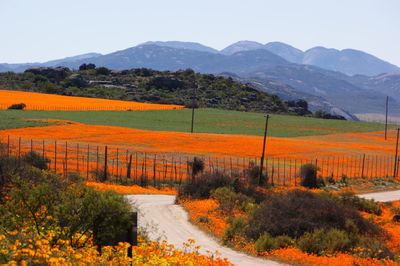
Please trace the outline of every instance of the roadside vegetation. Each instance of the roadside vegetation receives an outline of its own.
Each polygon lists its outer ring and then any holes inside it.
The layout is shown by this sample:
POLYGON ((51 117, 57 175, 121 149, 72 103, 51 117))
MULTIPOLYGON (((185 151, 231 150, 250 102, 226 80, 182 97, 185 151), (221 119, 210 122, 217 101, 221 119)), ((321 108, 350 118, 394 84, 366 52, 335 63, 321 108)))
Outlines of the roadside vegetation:
MULTIPOLYGON (((286 262, 293 262, 303 265, 397 265, 399 258, 400 245, 397 241, 400 236, 400 225, 392 220, 400 213, 398 209, 357 197, 351 191, 345 190, 338 192, 327 192, 317 188, 319 184, 310 185, 311 174, 303 176, 303 188, 288 188, 281 190, 266 186, 259 177, 258 169, 254 167, 248 170, 253 174, 253 179, 244 180, 238 175, 235 179, 222 173, 211 174, 200 170, 179 192, 179 201, 188 211, 192 221, 210 233, 216 235, 224 244, 249 253, 255 255, 271 257, 286 262)), ((310 169, 310 164, 303 167, 310 169)))
POLYGON ((199 255, 198 248, 192 240, 188 242, 184 251, 177 250, 172 246, 165 243, 153 243, 141 238, 138 246, 132 247, 133 261, 127 255, 129 244, 124 243, 127 231, 132 225, 131 206, 122 195, 109 191, 101 191, 85 186, 80 177, 72 174, 65 178, 49 172, 47 166, 49 159, 33 152, 28 153, 20 158, 8 156, 1 145, 0 150, 0 264, 5 265, 161 265, 231 265, 225 260, 199 255))

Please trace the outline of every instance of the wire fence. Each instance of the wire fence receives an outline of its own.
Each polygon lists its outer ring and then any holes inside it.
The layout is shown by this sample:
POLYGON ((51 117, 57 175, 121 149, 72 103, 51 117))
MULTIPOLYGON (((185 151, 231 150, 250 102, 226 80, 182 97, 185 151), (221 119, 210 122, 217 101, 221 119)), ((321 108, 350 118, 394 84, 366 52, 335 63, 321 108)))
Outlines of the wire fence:
MULTIPOLYGON (((174 186, 182 184, 186 180, 192 179, 192 163, 195 157, 201 158, 204 163, 204 171, 212 173, 218 172, 234 177, 238 177, 248 180, 252 178, 251 168, 260 165, 260 159, 255 158, 195 155, 151 153, 142 152, 120 147, 62 141, 38 140, 9 137, 2 140, 3 152, 20 160, 27 152, 35 152, 49 159, 48 166, 50 170, 61 175, 79 174, 88 181, 108 181, 122 183, 137 184, 143 186, 174 186)), ((266 157, 263 170, 268 177, 268 183, 276 185, 300 185, 300 167, 305 164, 313 164, 319 168, 318 175, 325 178, 330 178, 337 181, 344 179, 342 177, 371 179, 382 178, 395 178, 399 176, 400 160, 388 155, 376 155, 361 154, 357 155, 324 157, 312 159, 298 159, 275 157, 266 157)))

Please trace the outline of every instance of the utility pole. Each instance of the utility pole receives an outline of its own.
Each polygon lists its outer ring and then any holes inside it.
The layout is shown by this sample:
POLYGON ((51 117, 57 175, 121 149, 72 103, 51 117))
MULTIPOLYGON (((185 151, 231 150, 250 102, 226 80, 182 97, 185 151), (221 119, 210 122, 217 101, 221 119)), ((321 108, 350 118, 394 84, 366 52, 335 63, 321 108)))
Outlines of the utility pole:
POLYGON ((198 86, 194 86, 193 90, 193 94, 192 109, 192 113, 191 128, 191 133, 193 133, 194 129, 194 118, 195 114, 196 98, 196 87, 198 86))
POLYGON ((386 108, 385 123, 385 140, 387 140, 387 135, 388 119, 388 106, 389 96, 387 96, 386 99, 386 108))
POLYGON ((396 145, 395 152, 394 169, 394 173, 393 176, 395 178, 397 177, 398 167, 398 152, 399 140, 400 128, 398 128, 397 131, 396 145))
POLYGON ((259 185, 261 180, 262 179, 262 175, 264 163, 265 152, 266 144, 266 140, 268 128, 269 115, 268 114, 264 117, 266 117, 265 126, 263 142, 262 152, 260 166, 259 185))

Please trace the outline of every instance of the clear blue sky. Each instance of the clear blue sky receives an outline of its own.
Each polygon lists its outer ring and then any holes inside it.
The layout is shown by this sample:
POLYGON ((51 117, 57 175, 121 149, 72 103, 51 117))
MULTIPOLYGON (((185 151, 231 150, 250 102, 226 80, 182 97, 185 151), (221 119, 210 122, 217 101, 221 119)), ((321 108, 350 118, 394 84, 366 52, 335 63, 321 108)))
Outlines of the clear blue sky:
POLYGON ((90 52, 107 53, 130 47, 149 40, 175 40, 201 42, 206 45, 219 49, 239 40, 252 40, 264 43, 272 41, 282 41, 304 50, 318 45, 340 49, 353 48, 366 51, 400 66, 400 0, 246 0, 111 0, 0 0, 0 62, 24 62, 43 61, 90 52))

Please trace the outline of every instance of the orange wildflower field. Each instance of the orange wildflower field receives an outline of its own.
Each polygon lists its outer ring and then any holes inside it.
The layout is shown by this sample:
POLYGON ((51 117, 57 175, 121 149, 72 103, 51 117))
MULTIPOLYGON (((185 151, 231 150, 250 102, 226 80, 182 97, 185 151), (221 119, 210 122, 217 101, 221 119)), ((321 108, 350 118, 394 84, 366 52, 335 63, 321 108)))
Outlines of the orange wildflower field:
MULTIPOLYGON (((126 165, 128 157, 128 152, 147 154, 151 160, 142 159, 138 161, 146 161, 147 169, 153 169, 152 162, 156 157, 165 161, 167 165, 157 164, 157 178, 167 177, 161 173, 166 172, 176 180, 181 178, 186 173, 186 169, 178 166, 192 155, 203 156, 209 168, 214 166, 232 171, 232 167, 241 171, 247 167, 250 161, 258 161, 262 143, 262 137, 258 136, 201 133, 194 134, 182 132, 154 131, 111 126, 92 125, 60 120, 48 120, 56 124, 51 126, 0 130, 0 141, 7 143, 8 135, 15 150, 18 146, 18 136, 24 140, 20 151, 28 152, 30 148, 29 141, 33 139, 35 150, 42 152, 41 141, 46 140, 46 155, 54 159, 54 141, 61 145, 57 159, 61 162, 52 166, 63 172, 63 143, 69 142, 69 160, 78 162, 76 146, 80 144, 79 160, 85 162, 86 154, 81 154, 90 144, 91 153, 95 152, 96 146, 100 146, 100 150, 104 150, 103 145, 108 145, 109 149, 120 154, 119 164, 123 164, 121 169, 112 167, 112 172, 121 175, 121 170, 126 174, 126 165)), ((297 183, 291 178, 299 175, 299 166, 308 162, 313 162, 319 166, 319 175, 324 177, 331 176, 338 178, 342 176, 375 178, 391 176, 394 168, 393 153, 394 155, 395 134, 391 130, 387 141, 383 141, 383 132, 350 133, 288 138, 280 137, 268 137, 266 153, 268 171, 274 172, 272 179, 274 183, 297 183)), ((76 172, 83 172, 87 176, 89 171, 77 165, 76 172)), ((92 161, 86 163, 90 169, 96 168, 92 161)), ((119 160, 113 154, 111 160, 112 165, 119 160)), ((135 170, 135 176, 140 175, 140 168, 135 170)), ((139 160, 134 157, 135 163, 139 160)))
MULTIPOLYGON (((219 156, 258 157, 261 151, 262 137, 257 136, 231 135, 200 133, 193 134, 182 132, 152 131, 110 126, 89 125, 72 122, 52 126, 1 130, 0 137, 4 139, 8 136, 39 140, 40 139, 93 143, 100 145, 113 145, 128 148, 143 152, 195 154, 203 154, 219 156)), ((269 156, 296 159, 310 159, 333 156, 343 156, 367 154, 372 155, 390 155, 394 154, 395 134, 389 134, 388 141, 383 141, 382 132, 370 132, 366 133, 352 133, 290 138, 274 137, 268 137, 266 153, 269 156)))
POLYGON ((27 110, 166 110, 183 109, 183 106, 175 105, 157 104, 143 103, 131 101, 113 100, 95 98, 81 97, 67 96, 20 91, 0 90, 0 109, 6 109, 13 104, 24 103, 27 110))

